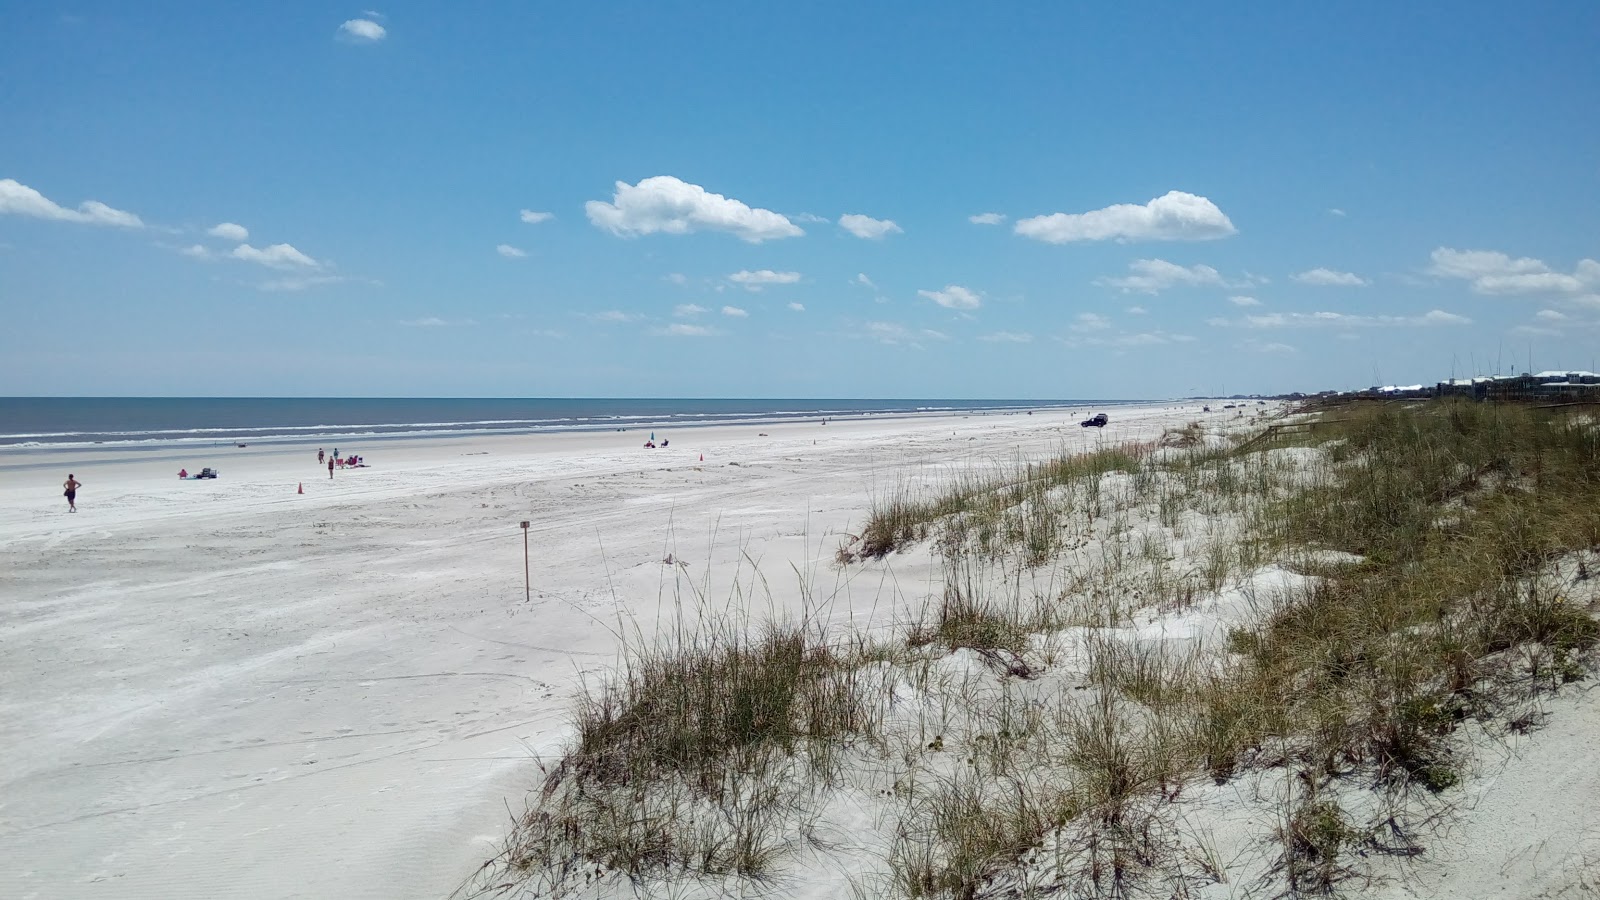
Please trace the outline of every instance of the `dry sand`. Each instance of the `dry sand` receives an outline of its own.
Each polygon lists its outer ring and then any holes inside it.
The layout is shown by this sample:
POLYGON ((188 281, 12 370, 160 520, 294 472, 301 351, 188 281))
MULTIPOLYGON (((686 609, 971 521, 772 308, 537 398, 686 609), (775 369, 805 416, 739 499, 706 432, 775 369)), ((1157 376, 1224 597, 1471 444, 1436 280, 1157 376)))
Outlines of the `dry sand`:
POLYGON ((0 734, 8 762, 0 779, 0 896, 27 898, 441 897, 495 850, 539 773, 532 757, 560 749, 571 696, 582 673, 604 671, 616 660, 618 619, 648 631, 675 574, 720 600, 759 563, 778 611, 799 607, 801 575, 824 587, 834 616, 886 615, 894 603, 922 603, 934 572, 852 582, 832 564, 841 536, 860 523, 875 493, 1030 454, 1152 437, 1202 414, 1197 406, 1115 409, 1105 431, 1076 426, 1084 410, 693 429, 668 434, 670 449, 644 450, 642 431, 420 440, 340 448, 365 454, 373 468, 337 472, 330 481, 312 446, 201 450, 178 460, 112 453, 72 458, 16 454, 0 457, 0 686, 0 734), (70 469, 83 483, 77 515, 68 515, 58 484, 70 469), (524 601, 521 519, 530 519, 532 601, 524 601), (218 481, 177 481, 178 467, 221 469, 218 481))

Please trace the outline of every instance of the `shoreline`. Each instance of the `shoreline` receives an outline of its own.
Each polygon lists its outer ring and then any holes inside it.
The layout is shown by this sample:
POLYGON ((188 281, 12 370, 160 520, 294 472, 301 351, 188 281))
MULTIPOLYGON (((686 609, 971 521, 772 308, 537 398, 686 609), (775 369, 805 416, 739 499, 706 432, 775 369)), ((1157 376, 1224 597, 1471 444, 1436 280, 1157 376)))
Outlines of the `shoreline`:
MULTIPOLYGON (((137 430, 23 432, 0 436, 0 455, 56 452, 165 450, 257 444, 274 446, 310 442, 384 441, 436 437, 460 437, 715 427, 745 424, 767 425, 814 420, 854 420, 1027 413, 1034 410, 1076 409, 1086 407, 1142 407, 1170 401, 1081 400, 1023 401, 952 401, 937 400, 903 401, 906 405, 856 409, 823 405, 791 410, 641 413, 496 420, 470 419, 438 421, 215 426, 137 430), (981 405, 966 406, 931 405, 963 402, 981 405), (103 438, 69 441, 41 438, 103 438)), ((137 403, 142 398, 104 398, 137 403)), ((850 402, 822 399, 819 404, 850 402)), ((858 401, 866 403, 897 401, 858 401)))

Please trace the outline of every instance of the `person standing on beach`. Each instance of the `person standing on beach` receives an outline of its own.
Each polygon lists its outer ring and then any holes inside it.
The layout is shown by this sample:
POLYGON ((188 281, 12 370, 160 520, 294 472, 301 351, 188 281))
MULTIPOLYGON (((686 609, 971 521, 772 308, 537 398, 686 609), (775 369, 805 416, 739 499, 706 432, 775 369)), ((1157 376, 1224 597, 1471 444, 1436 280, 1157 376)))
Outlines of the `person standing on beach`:
POLYGON ((76 513, 75 498, 77 490, 82 484, 76 480, 74 475, 69 473, 68 478, 64 484, 64 494, 69 504, 69 512, 76 513))
POLYGON ((321 448, 319 448, 318 453, 318 459, 319 465, 324 462, 325 458, 324 450, 321 448))
POLYGON ((331 456, 327 458, 327 463, 330 480, 334 478, 334 472, 335 460, 331 456))

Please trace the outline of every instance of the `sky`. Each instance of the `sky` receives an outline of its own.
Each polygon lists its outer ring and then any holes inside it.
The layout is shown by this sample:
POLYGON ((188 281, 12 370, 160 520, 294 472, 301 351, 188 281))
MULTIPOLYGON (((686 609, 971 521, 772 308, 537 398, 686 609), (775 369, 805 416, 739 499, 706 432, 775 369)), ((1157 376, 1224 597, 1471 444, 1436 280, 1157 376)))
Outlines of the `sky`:
POLYGON ((1139 399, 1410 384, 1469 374, 1596 367, 1600 333, 1600 3, 1523 3, 800 3, 699 2, 278 4, 0 3, 0 394, 43 396, 512 396, 1139 399))

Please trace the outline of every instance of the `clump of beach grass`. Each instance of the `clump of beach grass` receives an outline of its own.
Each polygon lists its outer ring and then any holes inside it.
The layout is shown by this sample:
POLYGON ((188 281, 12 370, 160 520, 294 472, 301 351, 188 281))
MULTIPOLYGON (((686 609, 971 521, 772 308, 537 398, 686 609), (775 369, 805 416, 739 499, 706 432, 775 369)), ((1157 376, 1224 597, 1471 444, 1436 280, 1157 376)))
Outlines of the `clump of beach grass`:
POLYGON ((904 483, 875 499, 858 540, 841 554, 841 561, 877 559, 943 532, 942 546, 958 547, 974 536, 981 546, 1027 544, 1034 565, 1046 563, 1056 545, 1052 533, 1065 516, 1086 515, 1091 521, 1100 515, 1100 477, 1112 472, 1137 472, 1152 448, 1145 444, 1112 445, 1083 454, 1065 454, 1042 461, 1019 461, 992 476, 965 475, 933 494, 914 494, 904 483))
POLYGON ((616 673, 586 685, 576 700, 574 745, 547 771, 544 786, 528 811, 518 819, 505 849, 471 880, 462 893, 467 896, 560 893, 578 883, 703 880, 730 877, 758 884, 775 876, 781 858, 796 846, 819 792, 839 774, 839 756, 853 742, 870 740, 884 710, 882 670, 866 664, 883 653, 858 636, 838 638, 814 615, 753 626, 747 613, 714 609, 698 601, 691 614, 679 607, 669 629, 651 639, 625 641, 616 673))

